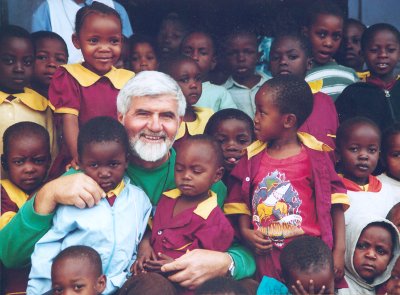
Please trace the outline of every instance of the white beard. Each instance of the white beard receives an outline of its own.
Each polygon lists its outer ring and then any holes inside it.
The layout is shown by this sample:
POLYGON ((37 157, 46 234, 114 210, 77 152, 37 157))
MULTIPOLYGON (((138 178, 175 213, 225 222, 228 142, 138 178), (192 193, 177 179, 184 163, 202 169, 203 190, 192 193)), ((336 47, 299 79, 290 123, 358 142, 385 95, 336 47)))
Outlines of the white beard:
POLYGON ((142 132, 134 137, 135 138, 130 139, 130 147, 133 155, 137 156, 141 159, 148 162, 154 162, 159 160, 163 158, 168 153, 170 148, 172 147, 173 141, 170 140, 164 132, 157 133, 153 133, 146 131, 148 132, 142 132), (142 136, 145 134, 152 136, 159 136, 164 137, 164 141, 156 143, 146 142, 142 140, 142 136))

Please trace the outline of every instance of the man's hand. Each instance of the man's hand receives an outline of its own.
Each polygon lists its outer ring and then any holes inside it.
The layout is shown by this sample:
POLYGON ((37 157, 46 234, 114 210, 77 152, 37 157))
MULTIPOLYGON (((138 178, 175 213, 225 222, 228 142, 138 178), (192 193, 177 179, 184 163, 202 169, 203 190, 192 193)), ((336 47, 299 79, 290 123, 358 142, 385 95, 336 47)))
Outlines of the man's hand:
POLYGON ((231 261, 230 256, 226 253, 201 249, 196 249, 187 253, 170 263, 166 264, 161 267, 161 271, 165 273, 174 272, 173 274, 168 276, 168 279, 179 284, 183 287, 191 289, 195 289, 204 282, 209 279, 219 276, 223 276, 227 274, 231 261))
POLYGON ((264 255, 268 253, 272 248, 272 243, 268 236, 267 236, 263 234, 259 231, 251 229, 243 229, 242 228, 241 233, 243 237, 247 242, 254 250, 257 255, 264 255))
POLYGON ((35 211, 39 214, 45 215, 53 212, 58 204, 69 205, 73 205, 79 208, 92 207, 100 201, 100 199, 106 196, 105 192, 100 187, 92 178, 82 173, 78 173, 73 175, 63 176, 58 178, 44 185, 38 192, 35 198, 34 207, 35 211))

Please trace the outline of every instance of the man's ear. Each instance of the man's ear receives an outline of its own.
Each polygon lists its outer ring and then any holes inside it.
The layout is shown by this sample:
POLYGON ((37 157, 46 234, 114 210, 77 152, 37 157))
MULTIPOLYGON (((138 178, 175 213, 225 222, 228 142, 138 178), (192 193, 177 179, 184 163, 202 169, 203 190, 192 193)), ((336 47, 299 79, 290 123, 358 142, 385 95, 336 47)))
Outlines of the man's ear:
POLYGON ((75 47, 75 48, 80 49, 81 49, 81 47, 79 39, 76 33, 75 32, 72 36, 72 42, 75 47))
POLYGON ((215 183, 221 180, 224 174, 225 169, 223 168, 225 167, 220 166, 222 167, 219 167, 216 171, 215 177, 214 179, 214 183, 215 183))
POLYGON ((117 118, 119 122, 123 125, 123 123, 124 115, 122 113, 118 112, 117 114, 117 118))
POLYGON ((106 287, 107 279, 105 275, 103 273, 97 280, 96 287, 96 291, 99 293, 97 294, 102 294, 106 287))
POLYGON ((284 127, 287 128, 291 128, 295 126, 296 126, 297 122, 297 118, 295 114, 289 113, 290 114, 285 114, 284 123, 284 127))

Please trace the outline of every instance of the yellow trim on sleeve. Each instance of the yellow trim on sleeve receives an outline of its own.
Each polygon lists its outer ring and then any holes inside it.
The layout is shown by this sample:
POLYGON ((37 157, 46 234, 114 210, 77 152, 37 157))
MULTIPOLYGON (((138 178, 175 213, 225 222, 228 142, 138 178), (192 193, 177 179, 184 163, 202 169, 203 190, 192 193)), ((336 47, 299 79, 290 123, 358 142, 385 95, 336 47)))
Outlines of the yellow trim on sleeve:
POLYGON ((223 210, 226 215, 236 214, 240 214, 251 215, 250 211, 245 203, 228 203, 223 205, 223 210))
POLYGON ((70 114, 78 116, 79 115, 79 111, 75 109, 66 107, 62 107, 54 110, 55 113, 66 114, 70 114))
POLYGON ((317 92, 321 91, 321 90, 323 86, 323 80, 321 79, 322 80, 318 80, 307 82, 310 87, 313 94, 317 93, 317 92))
POLYGON ((6 212, 0 216, 0 230, 7 225, 16 214, 16 212, 11 211, 7 211, 9 212, 6 212))
POLYGON ((7 179, 3 179, 5 180, 1 180, 1 184, 8 195, 11 201, 13 202, 20 208, 23 206, 29 197, 29 195, 27 194, 7 179))
POLYGON ((349 198, 347 194, 339 193, 335 193, 331 195, 331 201, 332 205, 335 204, 342 204, 343 206, 343 210, 346 211, 350 206, 350 202, 349 198))
POLYGON ((334 134, 329 134, 328 132, 327 137, 336 138, 336 135, 334 134))
POLYGON ((173 249, 179 251, 184 249, 190 246, 193 242, 190 242, 186 244, 179 248, 175 249, 173 249))

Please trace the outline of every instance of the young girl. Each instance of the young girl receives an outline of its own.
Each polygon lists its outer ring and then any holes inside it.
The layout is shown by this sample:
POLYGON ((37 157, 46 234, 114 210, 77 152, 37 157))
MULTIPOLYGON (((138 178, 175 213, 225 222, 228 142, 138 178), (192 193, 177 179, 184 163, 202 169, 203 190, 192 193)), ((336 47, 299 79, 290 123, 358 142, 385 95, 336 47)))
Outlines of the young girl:
POLYGON ((203 31, 193 31, 185 37, 186 38, 182 41, 181 50, 182 54, 189 56, 195 60, 201 70, 202 80, 202 94, 195 106, 211 108, 216 112, 222 109, 229 108, 237 108, 236 104, 234 103, 230 94, 227 89, 221 86, 213 84, 209 81, 209 74, 215 67, 217 62, 215 44, 211 35, 203 31))
POLYGON ((72 36, 75 47, 81 50, 85 61, 81 64, 71 64, 60 67, 54 75, 49 90, 49 98, 55 109, 56 113, 61 114, 63 125, 63 137, 65 141, 65 145, 57 164, 60 173, 68 162, 77 169, 77 139, 80 126, 92 118, 98 116, 109 116, 117 119, 116 100, 118 92, 129 79, 133 77, 134 73, 123 69, 117 69, 112 66, 120 58, 122 43, 121 22, 119 14, 113 9, 101 3, 94 2, 90 6, 86 6, 80 9, 77 14, 75 27, 76 33, 72 36))
POLYGON ((52 77, 59 66, 67 63, 68 59, 68 55, 67 46, 64 40, 56 33, 48 31, 39 31, 31 34, 35 52, 35 58, 33 78, 31 84, 33 89, 45 97, 48 97, 48 90, 52 77))
MULTIPOLYGON (((1 159, 4 170, 7 172, 8 178, 0 181, 1 195, 0 230, 9 222, 24 204, 43 184, 51 162, 49 139, 49 134, 42 126, 33 122, 19 122, 6 129, 3 136, 3 140, 4 150, 1 159)), ((4 274, 5 294, 23 292, 24 295, 27 286, 28 276, 30 267, 26 267, 21 269, 5 269, 4 274)))
POLYGON ((220 145, 223 153, 225 173, 223 178, 226 180, 231 172, 244 154, 246 149, 255 139, 254 128, 254 124, 250 117, 247 114, 240 110, 234 109, 225 109, 220 111, 219 111, 211 116, 206 126, 204 133, 214 137, 220 145))
POLYGON ((366 83, 357 83, 346 88, 337 100, 336 105, 340 121, 356 116, 364 116, 373 120, 383 131, 395 122, 400 120, 400 84, 394 70, 400 57, 400 33, 396 28, 389 24, 381 23, 370 26, 364 33, 361 44, 364 58, 371 75, 366 77, 366 83))
POLYGON ((306 36, 309 38, 312 45, 313 62, 313 67, 308 73, 306 77, 307 82, 318 80, 323 80, 322 92, 329 95, 335 101, 345 87, 358 81, 358 77, 356 73, 353 69, 339 65, 334 61, 333 56, 339 48, 343 32, 343 23, 344 17, 343 13, 334 1, 327 1, 321 0, 319 1, 314 1, 308 12, 307 20, 307 24, 303 29, 306 36))
POLYGON ((184 138, 198 134, 203 134, 206 125, 213 112, 211 109, 194 106, 197 102, 201 95, 202 91, 201 75, 199 66, 197 64, 192 58, 182 55, 171 59, 165 63, 165 69, 166 73, 176 80, 180 87, 186 99, 186 111, 175 139, 174 147, 177 148, 184 138))
POLYGON ((146 36, 135 35, 130 37, 128 42, 129 62, 130 68, 133 72, 138 73, 145 70, 150 71, 154 71, 158 70, 159 64, 158 58, 156 52, 156 44, 151 38, 146 36))
POLYGON ((378 178, 382 183, 388 183, 400 189, 400 133, 400 123, 395 123, 384 132, 382 142, 381 160, 385 169, 385 172, 379 175, 378 178))
MULTIPOLYGON (((22 28, 15 26, 5 26, 0 28, 0 126, 0 153, 3 153, 3 147, 2 138, 5 131, 8 127, 18 122, 29 121, 37 123, 49 131, 51 152, 54 157, 57 152, 57 148, 55 130, 53 127, 53 114, 47 99, 35 91, 26 87, 30 84, 32 78, 34 59, 34 51, 30 34, 22 28)), ((2 178, 7 176, 2 172, 2 178)))
POLYGON ((373 210, 369 212, 359 212, 359 215, 354 216, 355 220, 346 225, 346 250, 345 261, 346 265, 345 274, 345 278, 350 288, 343 289, 339 289, 338 295, 363 294, 376 294, 375 287, 383 283, 389 279, 393 268, 400 253, 399 244, 399 233, 396 227, 389 221, 382 217, 374 215, 373 210))
POLYGON ((362 213, 366 214, 373 213, 378 216, 385 217, 394 204, 400 202, 400 195, 395 191, 399 191, 395 187, 388 183, 381 183, 378 178, 372 175, 378 163, 381 138, 381 134, 379 129, 376 124, 367 118, 360 117, 356 117, 343 122, 340 126, 337 133, 337 141, 336 152, 338 163, 338 170, 343 176, 343 182, 347 188, 350 201, 350 207, 345 213, 346 225, 350 222, 352 216, 362 213))
POLYGON ((230 224, 217 204, 217 195, 210 189, 213 184, 220 180, 223 174, 222 157, 222 152, 216 141, 207 135, 196 135, 187 139, 181 144, 176 156, 175 173, 175 180, 177 188, 163 193, 157 207, 152 225, 152 232, 150 242, 142 241, 140 248, 147 244, 148 250, 141 252, 146 254, 139 257, 133 266, 132 271, 136 274, 143 271, 158 271, 166 261, 165 255, 171 258, 175 259, 194 249, 205 249, 219 251, 226 251, 233 241, 233 230, 230 224))

